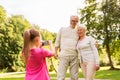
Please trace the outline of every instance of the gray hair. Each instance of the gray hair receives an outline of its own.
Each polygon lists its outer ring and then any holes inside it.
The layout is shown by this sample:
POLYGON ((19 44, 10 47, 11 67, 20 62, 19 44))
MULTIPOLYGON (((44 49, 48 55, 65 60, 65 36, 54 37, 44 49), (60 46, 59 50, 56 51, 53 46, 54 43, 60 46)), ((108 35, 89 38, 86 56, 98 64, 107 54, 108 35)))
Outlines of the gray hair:
POLYGON ((79 24, 78 27, 82 28, 86 30, 87 30, 87 27, 83 24, 79 24))

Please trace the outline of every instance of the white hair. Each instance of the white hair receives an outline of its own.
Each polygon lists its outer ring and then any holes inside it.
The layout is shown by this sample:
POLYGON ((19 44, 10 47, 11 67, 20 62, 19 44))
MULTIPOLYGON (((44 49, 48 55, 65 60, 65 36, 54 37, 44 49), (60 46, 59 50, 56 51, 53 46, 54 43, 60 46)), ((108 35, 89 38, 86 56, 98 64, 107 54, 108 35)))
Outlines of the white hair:
POLYGON ((83 28, 86 30, 87 30, 87 27, 83 24, 79 24, 78 27, 83 28))

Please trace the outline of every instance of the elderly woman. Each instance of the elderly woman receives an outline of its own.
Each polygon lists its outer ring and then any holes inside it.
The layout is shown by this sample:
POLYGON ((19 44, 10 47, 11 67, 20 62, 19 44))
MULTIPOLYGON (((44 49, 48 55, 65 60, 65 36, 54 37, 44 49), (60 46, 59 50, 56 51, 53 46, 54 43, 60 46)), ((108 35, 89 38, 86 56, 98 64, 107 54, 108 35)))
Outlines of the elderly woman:
POLYGON ((79 25, 78 28, 79 42, 78 40, 77 49, 80 57, 81 67, 82 71, 85 78, 85 80, 93 80, 94 76, 94 75, 97 69, 98 71, 99 68, 99 59, 98 52, 96 46, 95 47, 96 42, 93 37, 89 36, 86 36, 86 26, 84 25, 79 25))

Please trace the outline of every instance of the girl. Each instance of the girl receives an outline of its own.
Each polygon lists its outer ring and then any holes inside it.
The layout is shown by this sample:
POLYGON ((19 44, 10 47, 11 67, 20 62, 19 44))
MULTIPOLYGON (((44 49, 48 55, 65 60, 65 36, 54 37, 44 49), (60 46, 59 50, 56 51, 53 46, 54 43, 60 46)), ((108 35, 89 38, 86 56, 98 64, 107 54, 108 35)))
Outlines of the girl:
POLYGON ((24 43, 22 51, 23 60, 24 60, 26 67, 26 73, 25 80, 50 80, 50 79, 47 68, 46 63, 45 57, 46 59, 46 57, 50 57, 54 55, 54 49, 51 42, 49 40, 49 44, 51 51, 48 51, 42 48, 42 42, 41 37, 39 31, 36 30, 32 28, 33 29, 26 30, 24 33, 24 43))

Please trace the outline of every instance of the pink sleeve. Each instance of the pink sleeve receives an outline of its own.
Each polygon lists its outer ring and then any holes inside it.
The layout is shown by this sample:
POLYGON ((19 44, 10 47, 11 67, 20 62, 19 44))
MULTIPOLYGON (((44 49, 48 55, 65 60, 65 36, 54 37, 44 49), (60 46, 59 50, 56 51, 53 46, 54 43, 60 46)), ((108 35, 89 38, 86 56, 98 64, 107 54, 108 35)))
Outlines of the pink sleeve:
POLYGON ((51 57, 52 56, 52 52, 42 48, 43 57, 51 57))

